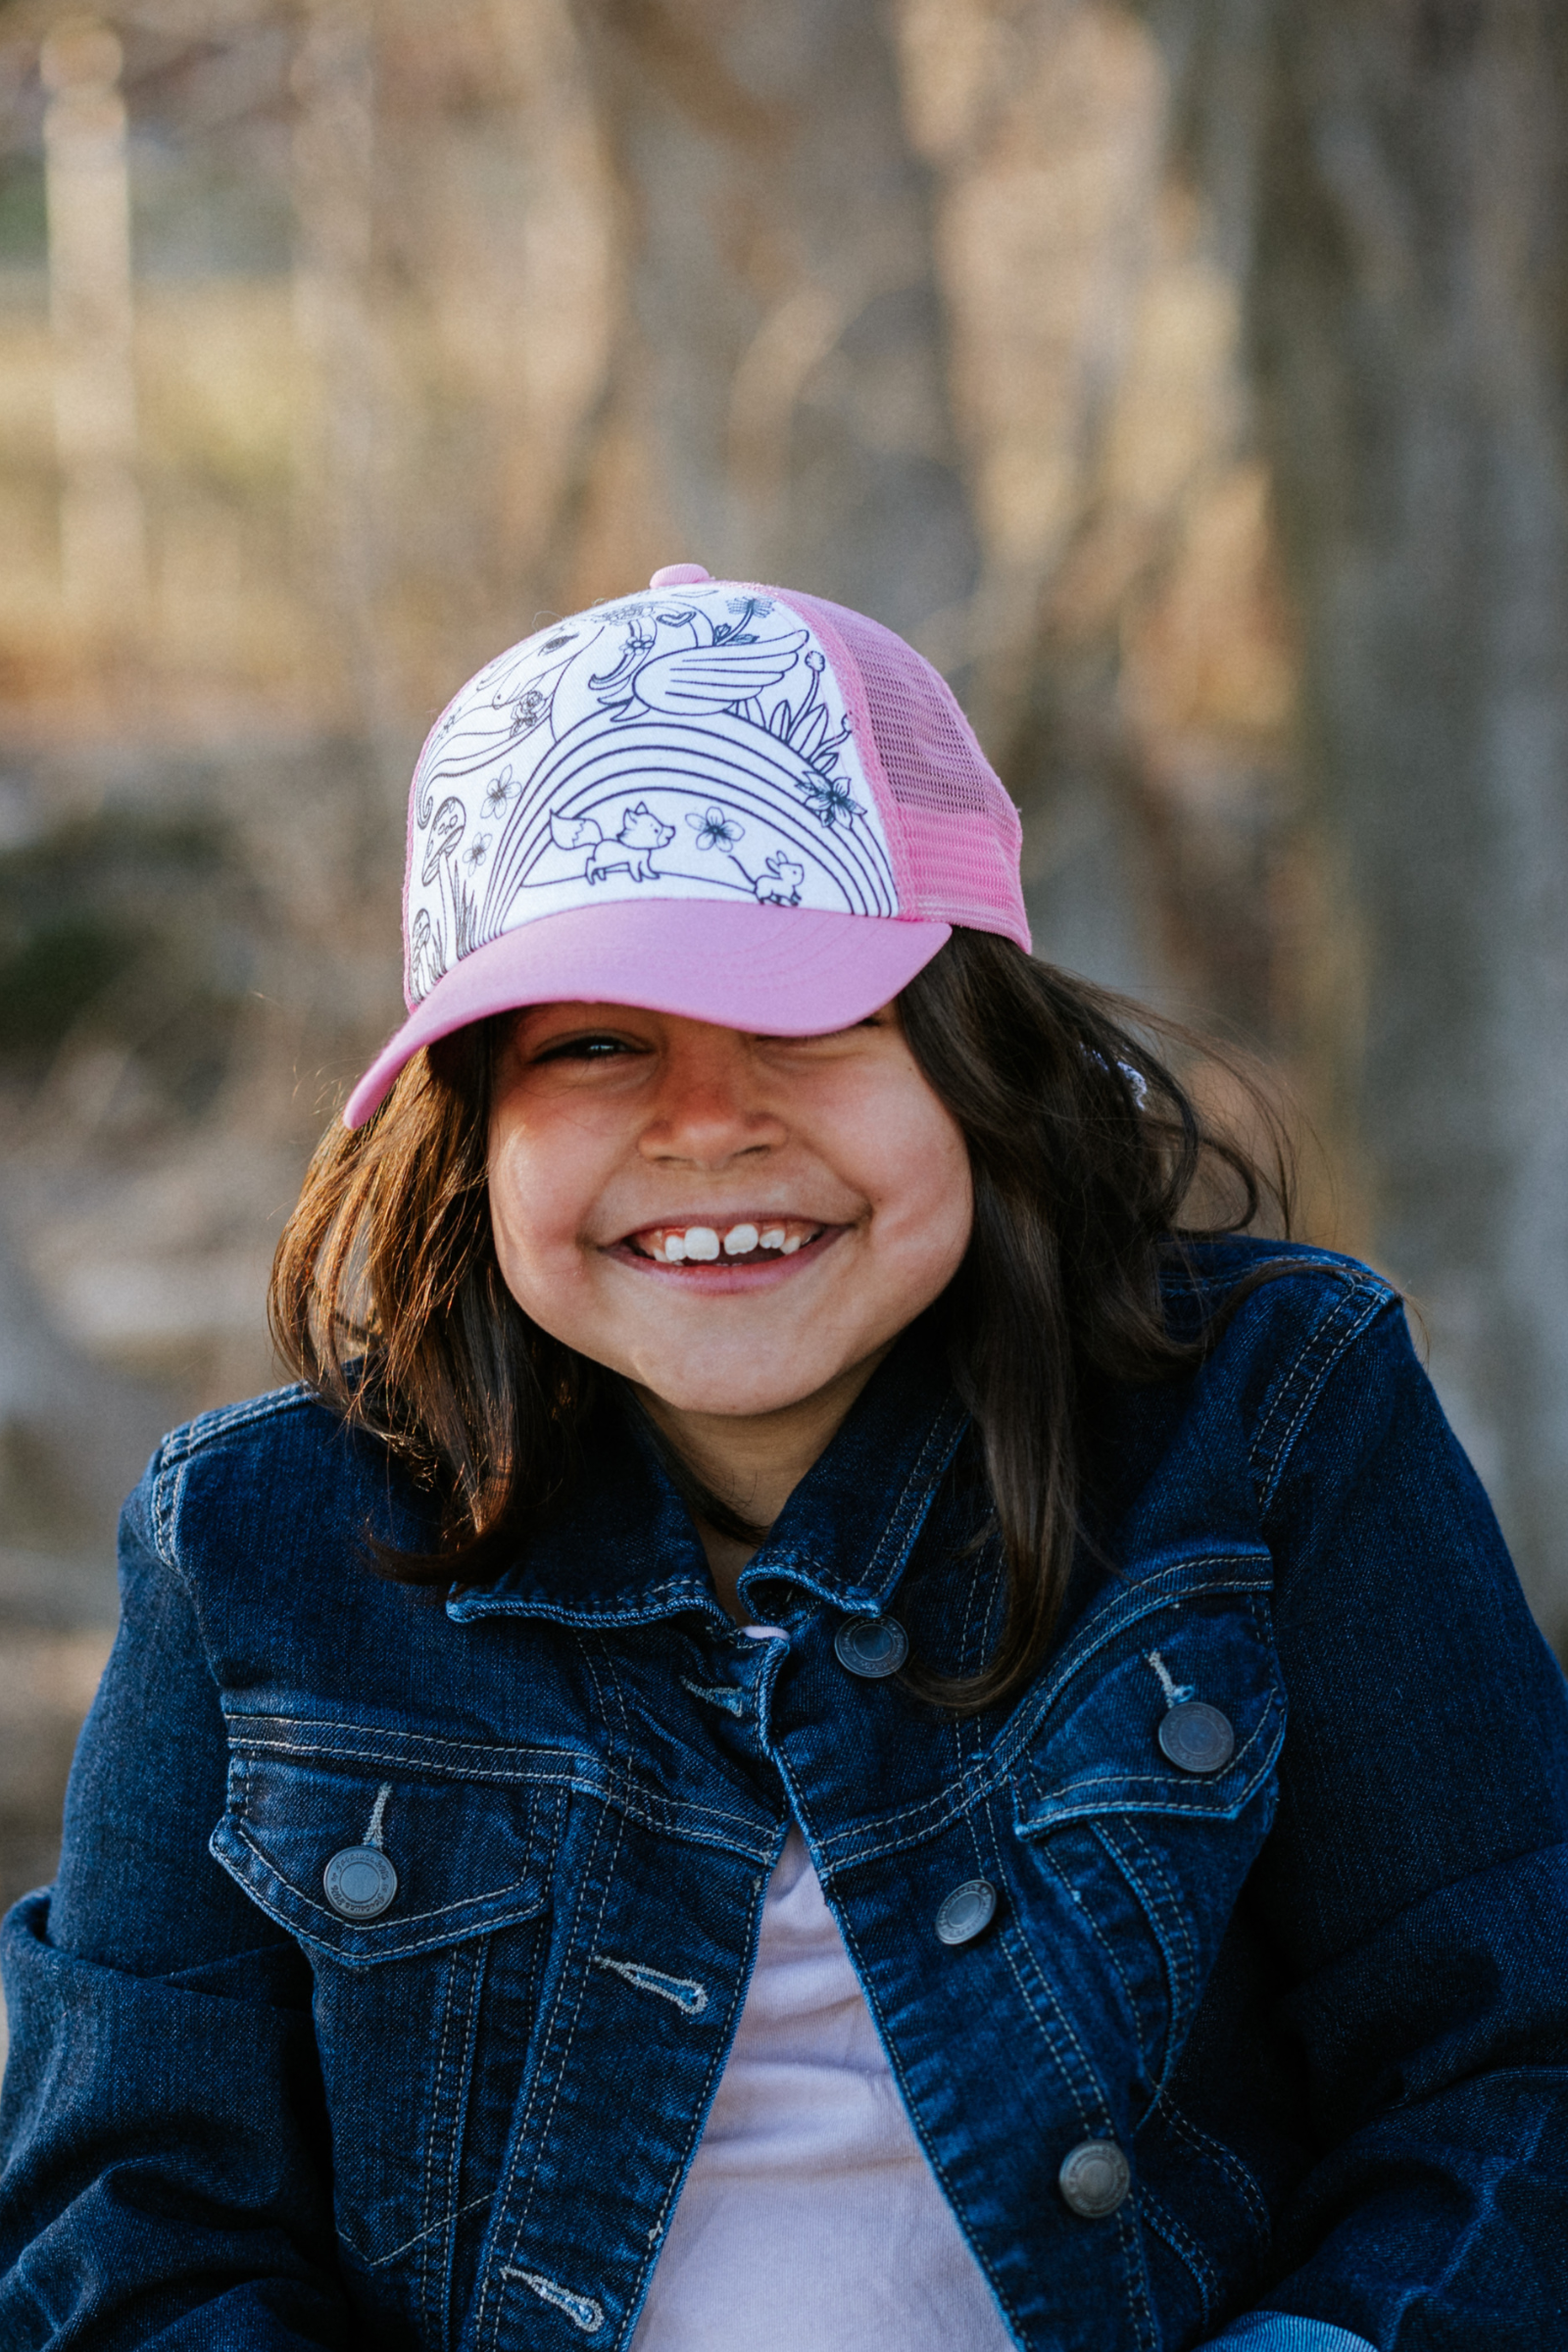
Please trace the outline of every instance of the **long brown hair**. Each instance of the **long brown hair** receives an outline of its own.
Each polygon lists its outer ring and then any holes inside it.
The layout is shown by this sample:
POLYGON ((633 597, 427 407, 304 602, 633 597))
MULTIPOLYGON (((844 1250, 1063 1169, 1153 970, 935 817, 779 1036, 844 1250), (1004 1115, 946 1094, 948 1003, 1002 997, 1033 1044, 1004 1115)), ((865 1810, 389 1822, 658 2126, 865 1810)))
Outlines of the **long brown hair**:
MULTIPOLYGON (((965 1258, 942 1303, 955 1380, 976 1429, 1009 1579, 1004 1629, 981 1675, 941 1694, 965 1710, 1007 1700, 1027 1684, 1047 1650, 1080 1528, 1079 1396, 1088 1373, 1144 1385, 1187 1371, 1213 1343, 1214 1323, 1194 1339, 1174 1337, 1162 1306, 1160 1275, 1198 1233, 1245 1230, 1267 1208, 1288 1229, 1292 1183, 1282 1128, 1253 1095, 1272 1161, 1265 1176, 1252 1154, 1205 1121, 1166 1055, 1196 1047, 1187 1033, 990 935, 960 929, 897 1000, 905 1034, 923 1074, 965 1136, 974 1177, 974 1229, 965 1258), (1192 1203, 1203 1191, 1211 1206, 1195 1220, 1192 1203)), ((284 1360, 342 1415, 380 1437, 432 1496, 437 1534, 429 1551, 378 1554, 384 1571, 416 1585, 482 1584, 496 1577, 576 1480, 586 1423, 614 1378, 534 1325, 508 1292, 492 1247, 486 1145, 499 1020, 475 1024, 415 1056, 377 1115, 353 1133, 335 1125, 317 1152, 274 1259, 270 1316, 284 1360)), ((677 1459, 676 1482, 697 1512, 726 1533, 756 1536, 677 1459)))

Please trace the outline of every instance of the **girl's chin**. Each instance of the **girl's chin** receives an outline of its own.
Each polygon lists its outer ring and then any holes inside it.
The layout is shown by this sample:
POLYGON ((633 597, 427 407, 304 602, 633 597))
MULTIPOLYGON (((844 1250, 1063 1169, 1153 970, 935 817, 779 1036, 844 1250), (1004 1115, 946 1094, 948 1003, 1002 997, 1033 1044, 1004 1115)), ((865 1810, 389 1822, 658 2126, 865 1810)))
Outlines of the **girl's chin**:
POLYGON ((696 1418, 736 1420, 781 1413, 804 1403, 831 1384, 837 1373, 831 1368, 803 1388, 798 1383, 752 1386, 740 1381, 715 1378, 710 1369, 689 1379, 666 1369, 653 1371, 640 1367, 629 1372, 633 1385, 656 1406, 667 1412, 696 1418))

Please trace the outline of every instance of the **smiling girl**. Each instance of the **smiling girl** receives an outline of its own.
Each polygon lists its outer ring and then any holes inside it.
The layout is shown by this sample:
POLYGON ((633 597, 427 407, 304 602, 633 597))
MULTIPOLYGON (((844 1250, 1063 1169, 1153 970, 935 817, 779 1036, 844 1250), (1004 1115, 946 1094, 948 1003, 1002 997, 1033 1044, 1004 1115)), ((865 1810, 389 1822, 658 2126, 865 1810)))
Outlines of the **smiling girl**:
POLYGON ((161 1446, 123 1522, 122 1629, 73 1772, 59 1882, 8 1920, 0 2337, 9 2346, 451 2352, 1527 2352, 1568 2341, 1568 1699, 1385 1283, 1346 1258, 1249 1237, 1264 1189, 1244 1154, 1212 1136, 1127 1009, 1028 956, 1015 814, 937 674, 878 624, 813 598, 671 567, 644 593, 541 631, 479 673, 436 723, 413 781, 406 919, 410 1014, 318 1152, 277 1256, 273 1322, 299 1385, 195 1422, 161 1446))

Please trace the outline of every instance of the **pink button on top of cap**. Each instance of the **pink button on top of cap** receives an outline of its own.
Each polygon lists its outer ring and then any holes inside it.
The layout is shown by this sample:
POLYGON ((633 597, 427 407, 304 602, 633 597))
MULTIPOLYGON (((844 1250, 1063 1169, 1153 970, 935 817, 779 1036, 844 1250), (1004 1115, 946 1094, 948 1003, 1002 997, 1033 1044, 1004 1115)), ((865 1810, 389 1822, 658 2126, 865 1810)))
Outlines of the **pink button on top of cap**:
POLYGON ((694 585, 709 581, 711 575, 703 565, 685 563, 667 565, 656 570, 650 581, 650 588, 661 589, 694 585))

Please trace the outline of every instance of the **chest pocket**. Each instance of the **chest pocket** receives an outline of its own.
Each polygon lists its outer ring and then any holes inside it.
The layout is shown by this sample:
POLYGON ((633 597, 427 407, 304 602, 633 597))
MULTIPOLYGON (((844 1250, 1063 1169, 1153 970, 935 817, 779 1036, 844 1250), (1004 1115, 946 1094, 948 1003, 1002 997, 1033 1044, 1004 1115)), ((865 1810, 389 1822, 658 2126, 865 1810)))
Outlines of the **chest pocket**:
POLYGON ((527 2075, 549 1936, 552 1876, 565 1801, 564 1759, 550 1752, 472 1746, 389 1734, 379 1727, 233 1718, 227 1809, 210 1850, 262 1911, 298 1940, 314 1968, 313 2017, 330 2135, 335 2221, 343 2259, 376 2278, 375 2292, 406 2312, 421 2342, 447 2343, 446 2280, 460 2217, 485 2205, 503 2162, 505 2121, 527 2075))
POLYGON ((1148 2091, 1163 2080, 1190 2023, 1248 1873, 1273 1818, 1286 1710, 1267 1607, 1272 1564, 1259 1558, 1182 1561, 1116 1598, 1101 1626, 1086 1625, 1064 1658, 1012 1768, 1013 1826, 1031 1863, 1090 1937, 1089 1973, 1105 1976, 1107 2000, 1133 2025, 1148 2091))
MULTIPOLYGON (((537 1916, 547 1908, 560 1797, 551 1780, 530 1778, 523 1758, 511 1785, 493 1786, 450 1774, 432 1775, 423 1757, 380 1732, 364 1739, 357 1753, 299 1754, 265 1742, 236 1744, 231 1755, 228 1807, 211 1841, 212 1852, 266 1913, 308 1947, 355 1970, 424 1952, 537 1916)), ((329 1731, 352 1750, 352 1727, 332 1726, 329 1731)))

